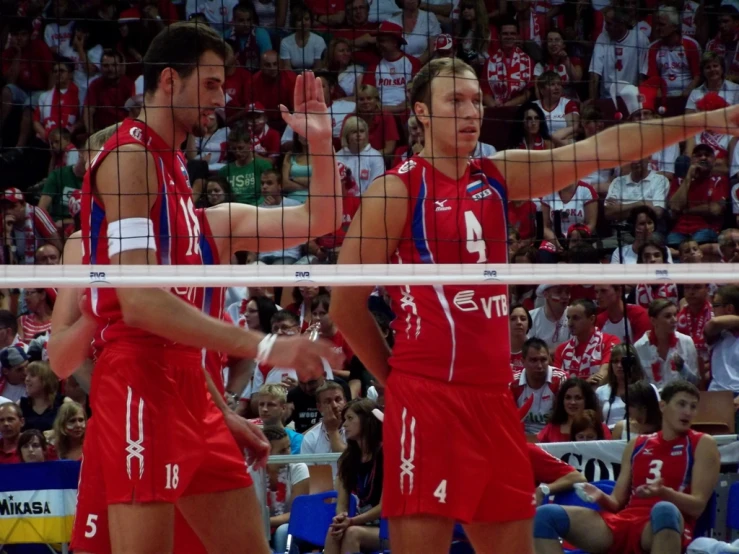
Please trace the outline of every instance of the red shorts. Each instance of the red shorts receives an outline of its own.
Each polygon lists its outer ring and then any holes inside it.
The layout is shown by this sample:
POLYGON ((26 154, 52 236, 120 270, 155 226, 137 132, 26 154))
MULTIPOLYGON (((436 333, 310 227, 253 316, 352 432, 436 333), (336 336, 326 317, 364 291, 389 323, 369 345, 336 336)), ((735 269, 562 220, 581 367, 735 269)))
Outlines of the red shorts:
MULTIPOLYGON (((612 533, 613 542, 607 554, 643 554, 647 553, 641 547, 641 539, 645 526, 650 523, 650 517, 652 506, 638 506, 625 509, 617 513, 601 512, 601 516, 612 533)), ((692 534, 692 526, 686 523, 682 537, 682 551, 684 551, 693 539, 692 534)))
POLYGON ((97 553, 110 552, 106 507, 111 504, 159 502, 174 503, 182 496, 227 491, 250 486, 253 482, 248 474, 245 459, 208 392, 199 354, 178 352, 171 348, 153 349, 135 345, 107 347, 94 368, 91 395, 93 415, 86 433, 73 538, 73 549, 97 553))
POLYGON ((440 516, 464 523, 475 522, 504 522, 533 518, 535 510, 534 480, 523 431, 508 386, 480 387, 451 384, 396 372, 391 373, 386 390, 386 407, 383 427, 384 473, 383 496, 383 516, 394 517, 421 514, 440 516))

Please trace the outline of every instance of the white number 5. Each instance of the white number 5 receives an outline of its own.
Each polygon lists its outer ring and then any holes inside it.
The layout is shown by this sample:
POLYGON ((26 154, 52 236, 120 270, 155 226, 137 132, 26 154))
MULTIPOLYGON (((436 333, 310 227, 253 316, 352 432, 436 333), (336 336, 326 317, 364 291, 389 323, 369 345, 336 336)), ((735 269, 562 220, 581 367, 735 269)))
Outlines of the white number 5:
POLYGON ((85 531, 85 537, 90 538, 95 536, 97 532, 97 527, 96 523, 99 515, 93 514, 88 514, 85 531))
POLYGON ((649 484, 655 483, 661 479, 661 471, 663 464, 663 460, 655 460, 650 461, 649 470, 649 476, 646 480, 646 483, 649 484))
POLYGON ((482 226, 472 211, 465 211, 466 241, 466 246, 467 250, 471 255, 476 253, 480 256, 476 263, 483 263, 487 262, 486 251, 486 245, 483 236, 482 226))
POLYGON ((446 503, 446 498, 447 494, 446 490, 447 484, 447 479, 443 479, 439 484, 435 491, 434 490, 433 496, 438 499, 439 503, 444 504, 446 503))

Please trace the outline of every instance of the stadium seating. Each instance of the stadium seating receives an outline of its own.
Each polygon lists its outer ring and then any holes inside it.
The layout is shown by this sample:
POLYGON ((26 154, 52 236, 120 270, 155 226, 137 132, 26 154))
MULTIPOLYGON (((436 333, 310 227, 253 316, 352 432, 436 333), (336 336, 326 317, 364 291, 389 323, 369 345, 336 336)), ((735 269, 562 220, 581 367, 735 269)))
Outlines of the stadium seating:
MULTIPOLYGON (((333 518, 336 514, 336 500, 339 494, 335 491, 330 491, 319 494, 297 496, 294 500, 291 507, 288 535, 294 540, 298 539, 320 547, 324 546, 327 532, 333 518)), ((350 517, 356 514, 356 500, 355 496, 350 496, 349 513, 350 517)))

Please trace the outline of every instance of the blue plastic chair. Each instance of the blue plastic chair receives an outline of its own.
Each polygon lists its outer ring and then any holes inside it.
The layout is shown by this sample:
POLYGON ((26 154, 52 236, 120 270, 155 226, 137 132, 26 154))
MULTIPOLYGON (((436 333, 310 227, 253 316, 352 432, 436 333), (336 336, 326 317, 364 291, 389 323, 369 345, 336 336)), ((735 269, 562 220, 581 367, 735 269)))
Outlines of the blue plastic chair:
MULTIPOLYGON (((328 491, 320 494, 298 496, 292 502, 288 532, 288 536, 321 547, 325 546, 325 538, 333 518, 336 514, 336 500, 339 494, 335 491, 328 491)), ((352 495, 349 500, 349 512, 350 518, 356 514, 356 498, 352 495)))
MULTIPOLYGON (((729 491, 727 506, 727 520, 726 524, 730 531, 739 532, 739 482, 731 484, 729 491)), ((730 535, 730 539, 734 539, 734 534, 730 535)))
MULTIPOLYGON (((554 495, 553 503, 565 506, 585 507, 596 511, 600 511, 600 507, 595 504, 586 502, 581 499, 574 490, 554 495)), ((607 494, 611 494, 615 485, 615 481, 609 480, 603 480, 590 483, 607 494)))

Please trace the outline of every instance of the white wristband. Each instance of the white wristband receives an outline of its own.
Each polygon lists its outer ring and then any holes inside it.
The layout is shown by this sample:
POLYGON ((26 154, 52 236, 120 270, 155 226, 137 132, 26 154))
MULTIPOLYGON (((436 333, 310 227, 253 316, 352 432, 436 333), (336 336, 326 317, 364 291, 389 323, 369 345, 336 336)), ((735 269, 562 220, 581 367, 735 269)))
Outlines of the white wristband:
POLYGON ((258 345, 257 350, 257 354, 255 358, 255 361, 260 364, 266 364, 275 343, 278 337, 274 334, 268 334, 262 339, 258 345))

